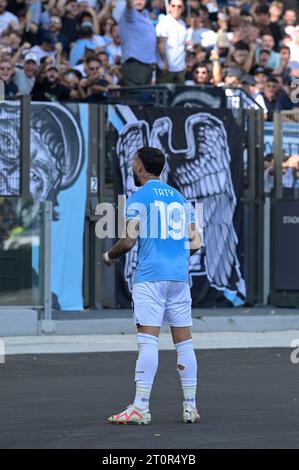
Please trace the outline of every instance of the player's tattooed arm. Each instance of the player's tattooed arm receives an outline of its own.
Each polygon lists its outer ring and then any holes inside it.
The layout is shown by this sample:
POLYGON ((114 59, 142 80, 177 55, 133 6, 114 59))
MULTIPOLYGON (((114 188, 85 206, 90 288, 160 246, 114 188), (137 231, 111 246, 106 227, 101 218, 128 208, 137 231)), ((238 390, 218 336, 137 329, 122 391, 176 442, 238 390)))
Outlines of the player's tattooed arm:
POLYGON ((136 242, 136 238, 135 240, 130 238, 123 238, 118 241, 112 248, 112 249, 108 251, 108 255, 110 259, 114 259, 119 257, 125 254, 132 249, 136 242))
POLYGON ((139 231, 139 222, 136 220, 129 220, 126 225, 125 231, 123 235, 113 246, 108 252, 102 255, 102 258, 106 265, 111 266, 115 259, 125 254, 131 250, 136 243, 138 237, 139 231), (108 254, 108 259, 106 258, 108 254))
POLYGON ((191 256, 197 252, 200 248, 202 243, 201 237, 196 227, 195 223, 191 223, 188 227, 189 235, 189 240, 190 246, 189 244, 190 252, 190 256, 191 256))

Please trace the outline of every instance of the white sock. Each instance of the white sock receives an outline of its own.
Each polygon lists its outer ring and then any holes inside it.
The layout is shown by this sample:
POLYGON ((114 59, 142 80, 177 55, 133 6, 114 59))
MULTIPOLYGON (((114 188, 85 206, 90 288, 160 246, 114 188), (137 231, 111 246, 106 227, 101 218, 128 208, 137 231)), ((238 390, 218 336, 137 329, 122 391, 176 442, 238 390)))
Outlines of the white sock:
POLYGON ((138 408, 144 410, 149 408, 149 403, 151 391, 154 379, 158 366, 158 338, 152 335, 140 333, 137 334, 137 339, 139 350, 139 354, 136 363, 135 375, 136 389, 136 393, 134 403, 138 408))
POLYGON ((180 378, 183 391, 184 399, 184 405, 190 405, 196 408, 196 399, 197 377, 197 362, 196 357, 194 352, 192 339, 178 343, 175 345, 177 353, 177 369, 179 373, 180 378))

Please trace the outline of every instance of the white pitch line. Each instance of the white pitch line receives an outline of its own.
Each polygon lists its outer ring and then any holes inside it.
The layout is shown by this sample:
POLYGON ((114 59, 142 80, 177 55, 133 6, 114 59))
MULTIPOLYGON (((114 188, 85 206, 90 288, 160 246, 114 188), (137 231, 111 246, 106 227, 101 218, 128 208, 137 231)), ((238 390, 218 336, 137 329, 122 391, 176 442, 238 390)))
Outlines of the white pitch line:
MULTIPOLYGON (((4 344, 5 355, 24 354, 82 353, 95 352, 137 351, 136 338, 136 334, 114 335, 66 335, 15 337, 6 337, 1 339, 4 344)), ((195 349, 223 349, 246 348, 258 348, 293 347, 294 342, 299 342, 299 330, 285 330, 287 331, 259 332, 213 332, 193 333, 193 341, 195 349)), ((161 333, 159 343, 160 350, 174 350, 170 334, 161 333)))

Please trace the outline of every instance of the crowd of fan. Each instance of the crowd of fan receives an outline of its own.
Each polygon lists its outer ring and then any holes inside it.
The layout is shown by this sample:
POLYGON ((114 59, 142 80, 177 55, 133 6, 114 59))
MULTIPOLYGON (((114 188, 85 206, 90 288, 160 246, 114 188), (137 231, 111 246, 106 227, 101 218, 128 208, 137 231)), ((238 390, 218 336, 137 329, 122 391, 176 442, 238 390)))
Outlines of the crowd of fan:
POLYGON ((111 91, 123 86, 153 85, 167 83, 173 83, 197 86, 209 84, 234 88, 242 87, 264 110, 266 119, 271 120, 275 109, 291 109, 298 106, 299 93, 296 89, 299 77, 299 26, 297 17, 299 6, 298 0, 281 2, 222 0, 150 0, 0 0, 0 77, 5 85, 5 96, 31 95, 32 100, 100 102, 107 99, 111 91), (168 3, 167 15, 165 8, 168 3))

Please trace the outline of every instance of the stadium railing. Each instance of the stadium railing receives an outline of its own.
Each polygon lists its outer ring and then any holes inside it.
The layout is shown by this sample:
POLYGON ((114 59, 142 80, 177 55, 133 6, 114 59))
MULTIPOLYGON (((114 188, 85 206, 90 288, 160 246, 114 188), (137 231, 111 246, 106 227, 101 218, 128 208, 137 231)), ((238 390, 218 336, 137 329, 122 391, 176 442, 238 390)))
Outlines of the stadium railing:
POLYGON ((268 300, 271 304, 283 307, 299 307, 299 252, 298 248, 299 232, 299 108, 298 110, 275 112, 274 117, 273 171, 274 175, 273 187, 267 195, 266 202, 268 208, 267 217, 267 223, 270 228, 267 241, 268 249, 267 265, 270 272, 269 281, 269 295, 268 300))

